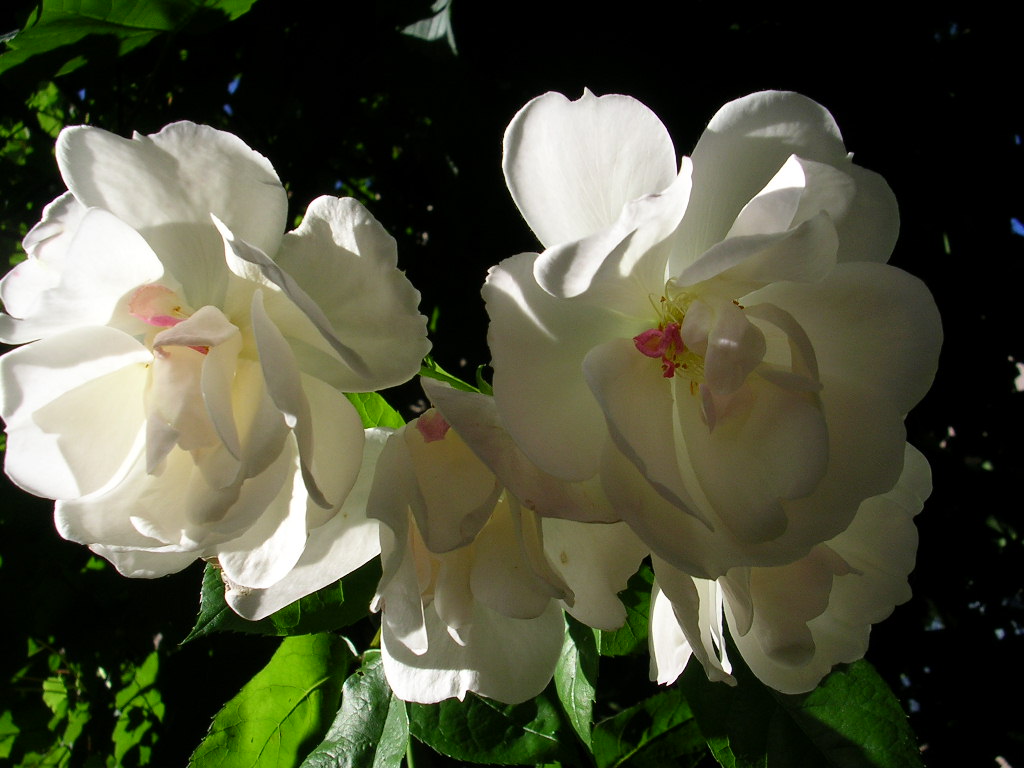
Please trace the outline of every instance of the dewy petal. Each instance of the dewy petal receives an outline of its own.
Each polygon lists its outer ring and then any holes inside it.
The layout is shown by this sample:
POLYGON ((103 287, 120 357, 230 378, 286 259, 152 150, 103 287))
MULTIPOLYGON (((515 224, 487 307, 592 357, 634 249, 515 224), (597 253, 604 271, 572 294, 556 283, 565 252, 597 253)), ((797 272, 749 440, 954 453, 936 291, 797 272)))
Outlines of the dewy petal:
POLYGON ((152 354, 132 337, 104 326, 75 329, 12 351, 0 358, 0 412, 7 426, 6 472, 16 484, 33 494, 58 499, 75 498, 99 489, 117 475, 139 448, 145 418, 141 395, 152 354), (103 435, 103 450, 96 450, 97 435, 103 435))
POLYGON ((259 620, 303 597, 331 584, 355 570, 381 552, 377 521, 366 518, 366 503, 378 458, 389 433, 385 429, 366 430, 365 448, 358 477, 340 510, 323 525, 311 529, 303 553, 289 574, 266 589, 252 589, 235 584, 225 592, 225 600, 236 613, 250 620, 259 620))
POLYGON ((491 611, 479 603, 474 604, 472 642, 462 645, 452 638, 446 626, 432 609, 426 610, 427 651, 419 656, 396 637, 387 621, 382 622, 381 642, 385 675, 396 695, 406 701, 430 704, 454 697, 461 699, 470 691, 507 704, 521 703, 539 694, 550 681, 561 650, 564 628, 562 612, 554 601, 535 619, 512 619, 491 611))
MULTIPOLYGON (((304 350, 298 353, 303 367, 344 391, 368 391, 398 385, 410 379, 419 368, 420 360, 431 348, 426 336, 426 320, 417 310, 420 294, 397 267, 396 243, 366 208, 352 198, 324 197, 312 201, 299 228, 285 236, 275 261, 320 312, 326 327, 316 326, 333 347, 335 339, 365 363, 365 370, 337 365, 332 359, 322 375, 304 356, 304 350), (337 279, 324 280, 324 275, 338 275, 337 279)), ((284 280, 279 285, 290 298, 295 290, 284 280)))
POLYGON ((588 350, 610 337, 624 338, 638 358, 629 339, 643 329, 614 312, 576 300, 556 299, 541 289, 533 278, 533 254, 520 254, 491 269, 483 291, 491 321, 487 336, 494 367, 495 402, 501 419, 526 456, 541 469, 564 480, 582 480, 595 474, 607 434, 601 409, 583 379, 582 364, 588 350))
MULTIPOLYGON (((130 141, 94 127, 78 126, 64 129, 57 141, 57 159, 63 177, 74 196, 86 206, 105 208, 148 238, 162 228, 181 223, 199 224, 208 228, 211 212, 241 238, 267 253, 277 252, 287 217, 287 196, 270 162, 233 134, 183 121, 165 126, 159 133, 146 136, 135 134, 130 141)), ((196 253, 165 254, 160 242, 153 246, 163 257, 195 260, 196 253)))
POLYGON ((581 98, 571 102, 559 93, 550 92, 527 103, 512 120, 505 133, 503 163, 506 182, 514 200, 532 230, 545 247, 583 238, 613 224, 626 202, 666 189, 676 176, 677 159, 671 139, 661 121, 647 107, 630 97, 618 95, 596 96, 586 90, 581 98))
MULTIPOLYGON (((105 325, 120 314, 120 323, 132 320, 126 316, 127 303, 132 289, 161 278, 163 267, 143 238, 111 214, 101 210, 90 210, 83 217, 68 248, 57 284, 35 297, 31 302, 31 313, 22 320, 0 315, 0 339, 8 343, 22 343, 82 325, 105 325)), ((18 291, 14 284, 5 284, 5 294, 18 291)))
POLYGON ((790 92, 765 91, 740 98, 722 107, 709 124, 693 152, 693 192, 676 240, 677 250, 672 262, 680 268, 687 266, 713 245, 723 240, 742 209, 775 175, 791 155, 843 168, 850 164, 838 127, 829 112, 809 98, 790 92))

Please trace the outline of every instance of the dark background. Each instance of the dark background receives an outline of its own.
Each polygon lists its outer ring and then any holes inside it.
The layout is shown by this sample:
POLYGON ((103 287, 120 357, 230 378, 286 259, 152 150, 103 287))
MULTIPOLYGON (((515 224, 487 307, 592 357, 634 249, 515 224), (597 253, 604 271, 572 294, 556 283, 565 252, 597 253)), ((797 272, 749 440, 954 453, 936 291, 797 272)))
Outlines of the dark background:
MULTIPOLYGON (((429 14, 429 2, 298 2, 259 0, 250 13, 227 25, 208 20, 119 58, 109 41, 86 40, 88 65, 57 79, 69 123, 89 122, 124 135, 155 132, 172 120, 189 119, 230 130, 271 159, 290 192, 294 216, 319 194, 357 194, 399 241, 400 264, 423 295, 424 314, 437 310, 434 354, 443 367, 467 377, 486 360, 486 317, 478 291, 488 267, 509 255, 538 247, 505 191, 500 165, 502 131, 520 106, 543 91, 627 93, 647 103, 669 127, 679 155, 688 153, 716 109, 733 98, 768 87, 800 91, 831 109, 858 163, 881 173, 896 191, 903 226, 892 262, 925 280, 940 306, 946 337, 935 386, 907 420, 910 441, 925 453, 933 467, 935 491, 918 520, 921 539, 912 600, 874 630, 869 656, 902 699, 930 766, 994 765, 997 755, 1024 766, 1024 728, 1016 702, 1022 692, 1024 647, 1020 483, 1022 393, 1014 386, 1024 354, 1019 293, 1024 256, 1022 175, 1024 122, 1019 111, 1021 14, 995 13, 979 3, 955 9, 933 4, 901 18, 863 5, 830 8, 827 22, 821 6, 710 3, 480 2, 453 0, 455 56, 444 41, 424 42, 395 30, 429 14)), ((48 512, 51 505, 7 487, 0 510, 0 672, 4 681, 24 661, 26 637, 48 638, 72 657, 116 668, 120 659, 140 660, 158 643, 163 652, 160 688, 168 711, 153 764, 182 765, 218 708, 264 663, 275 645, 271 639, 228 637, 177 648, 197 612, 200 566, 155 582, 132 582, 107 570, 82 570, 89 553, 56 537, 48 512)), ((18 222, 33 223, 43 205, 64 190, 51 157, 37 151, 23 167, 0 169, 3 254, 14 254, 18 222)), ((23 101, 69 57, 43 56, 0 76, 0 117, 31 120, 23 101)), ((19 0, 0 9, 0 33, 21 26, 33 4, 19 0)), ((409 387, 390 395, 403 408, 419 396, 409 387)))

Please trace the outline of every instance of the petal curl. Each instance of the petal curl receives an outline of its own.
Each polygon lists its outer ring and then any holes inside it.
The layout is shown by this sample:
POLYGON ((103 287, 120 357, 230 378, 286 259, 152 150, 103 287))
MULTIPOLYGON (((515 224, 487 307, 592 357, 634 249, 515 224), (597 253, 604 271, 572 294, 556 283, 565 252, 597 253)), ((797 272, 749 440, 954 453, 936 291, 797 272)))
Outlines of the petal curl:
MULTIPOLYGON (((110 323, 134 331, 137 322, 128 316, 126 311, 129 294, 133 289, 161 278, 165 269, 144 239, 123 222, 107 212, 99 209, 88 211, 82 218, 64 256, 64 262, 55 284, 33 296, 25 295, 20 303, 28 305, 29 312, 20 319, 0 314, 0 338, 8 343, 23 343, 82 325, 102 325, 110 323)), ((5 294, 18 291, 14 283, 5 283, 5 294)), ((29 294, 38 287, 34 285, 24 292, 29 294)), ((11 281, 19 280, 20 273, 15 273, 11 281)))

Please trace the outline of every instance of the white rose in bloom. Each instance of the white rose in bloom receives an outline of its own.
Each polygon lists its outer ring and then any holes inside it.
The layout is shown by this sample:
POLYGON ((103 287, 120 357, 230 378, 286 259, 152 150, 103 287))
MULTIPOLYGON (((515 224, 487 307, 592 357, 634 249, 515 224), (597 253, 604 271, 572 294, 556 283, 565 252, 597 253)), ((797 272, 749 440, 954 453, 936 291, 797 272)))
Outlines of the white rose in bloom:
POLYGON ((909 446, 902 476, 893 491, 864 501, 849 528, 830 541, 816 546, 807 555, 793 563, 778 567, 734 569, 716 581, 694 579, 655 557, 656 578, 650 620, 651 677, 661 683, 671 683, 680 675, 692 653, 704 666, 710 679, 733 682, 723 640, 723 607, 735 645, 754 674, 766 684, 787 694, 811 691, 835 664, 852 662, 864 657, 871 625, 885 619, 896 606, 912 596, 906 579, 914 565, 918 533, 913 521, 931 490, 930 473, 925 457, 909 446))
POLYGON ((625 620, 625 611, 617 596, 646 552, 624 524, 596 525, 540 517, 539 511, 564 511, 567 505, 593 506, 587 490, 561 483, 526 465, 505 440, 490 397, 452 390, 424 379, 426 393, 443 411, 432 409, 391 436, 381 453, 368 504, 368 514, 379 519, 384 570, 373 609, 382 611, 381 645, 386 675, 396 694, 407 701, 430 703, 474 692, 509 704, 524 701, 540 693, 551 678, 564 640, 563 607, 591 626, 613 629, 625 620), (484 453, 496 458, 501 471, 516 467, 516 486, 530 501, 527 507, 466 444, 479 439, 484 453))
MULTIPOLYGON (((265 589, 318 554, 303 555, 308 539, 341 535, 335 516, 356 480, 363 454, 364 435, 359 416, 343 394, 395 385, 412 377, 429 346, 416 292, 396 266, 396 243, 356 200, 323 197, 312 202, 299 229, 285 235, 287 196, 269 162, 231 134, 188 123, 175 123, 152 135, 124 139, 90 126, 67 128, 57 140, 58 163, 69 192, 52 202, 24 242, 30 258, 6 275, 0 289, 8 315, 0 316, 0 341, 24 345, 0 359, 1 407, 8 434, 6 474, 30 493, 56 499, 55 518, 61 536, 90 546, 126 575, 152 577, 179 570, 197 558, 215 558, 238 587, 265 589)), ((376 554, 373 525, 353 538, 352 568, 376 554)), ((363 515, 342 515, 355 528, 368 526, 363 515)))
POLYGON ((734 567, 788 564, 846 529, 863 501, 893 489, 903 469, 906 413, 924 394, 934 375, 941 333, 935 302, 920 281, 886 264, 899 228, 895 200, 881 177, 852 164, 831 114, 797 93, 756 93, 722 107, 680 169, 667 130, 647 107, 626 96, 597 97, 587 92, 575 103, 553 92, 531 101, 514 118, 505 135, 504 171, 514 201, 547 250, 508 259, 491 270, 485 287, 497 409, 516 443, 539 468, 568 481, 600 477, 613 506, 657 555, 694 576, 714 580, 734 567))

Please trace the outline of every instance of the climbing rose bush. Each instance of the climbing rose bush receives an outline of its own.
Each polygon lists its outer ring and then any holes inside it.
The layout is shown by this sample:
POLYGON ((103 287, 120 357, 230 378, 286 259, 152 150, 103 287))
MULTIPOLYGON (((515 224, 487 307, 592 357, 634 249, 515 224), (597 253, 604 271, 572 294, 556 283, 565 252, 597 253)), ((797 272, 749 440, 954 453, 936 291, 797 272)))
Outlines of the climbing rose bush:
MULTIPOLYGON (((365 450, 361 417, 343 393, 371 391, 409 380, 429 347, 417 292, 396 267, 396 243, 356 200, 322 197, 312 201, 299 228, 284 235, 288 197, 269 161, 231 134, 183 121, 128 140, 89 126, 67 128, 57 138, 57 160, 69 191, 51 203, 24 243, 29 259, 7 274, 0 287, 7 314, 0 317, 0 341, 21 346, 0 359, 1 411, 8 433, 6 473, 30 493, 55 499, 55 521, 61 536, 90 546, 128 576, 155 577, 179 570, 197 558, 217 559, 237 598, 277 583, 298 566, 307 570, 328 555, 345 570, 360 565, 378 552, 376 527, 357 503, 338 514, 357 479, 365 450), (336 550, 339 539, 346 543, 341 561, 336 550)), ((307 592, 327 583, 318 575, 302 582, 307 592)), ((272 609, 254 600, 250 612, 256 618, 272 609)))

